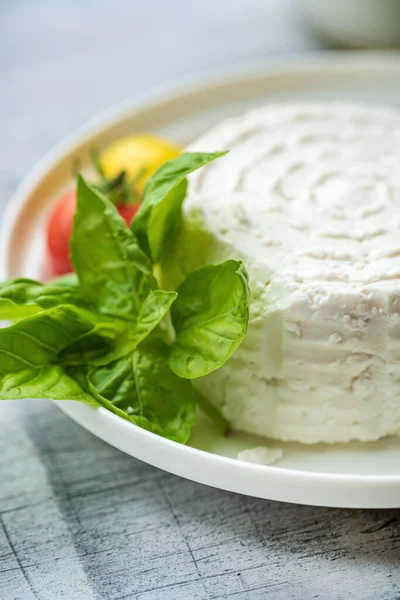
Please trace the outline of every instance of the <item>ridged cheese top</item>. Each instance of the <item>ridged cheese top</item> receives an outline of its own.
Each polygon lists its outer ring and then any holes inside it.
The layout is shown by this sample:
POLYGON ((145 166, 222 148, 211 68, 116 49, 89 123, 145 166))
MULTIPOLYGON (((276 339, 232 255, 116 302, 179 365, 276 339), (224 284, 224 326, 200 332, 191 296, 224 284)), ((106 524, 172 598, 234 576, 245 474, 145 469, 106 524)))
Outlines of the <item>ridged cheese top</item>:
POLYGON ((400 276, 400 113, 391 109, 333 103, 325 105, 298 105, 268 106, 239 118, 226 121, 195 142, 191 149, 212 150, 229 149, 230 153, 192 176, 190 195, 185 210, 202 211, 201 217, 208 230, 216 232, 227 244, 232 244, 279 273, 280 280, 303 282, 326 282, 326 286, 373 286, 377 284, 397 288, 400 276))

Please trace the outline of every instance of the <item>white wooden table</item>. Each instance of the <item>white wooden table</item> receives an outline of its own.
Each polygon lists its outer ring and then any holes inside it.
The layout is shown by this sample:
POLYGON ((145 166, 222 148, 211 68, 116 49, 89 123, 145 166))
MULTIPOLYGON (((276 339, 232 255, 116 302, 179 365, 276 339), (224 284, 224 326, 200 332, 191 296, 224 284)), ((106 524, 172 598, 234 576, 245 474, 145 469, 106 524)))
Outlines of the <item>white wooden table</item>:
MULTIPOLYGON (((355 511, 319 509, 255 500, 203 487, 157 470, 120 453, 78 427, 47 401, 28 401, 0 404, 0 600, 140 600, 208 600, 220 598, 287 600, 317 598, 331 600, 394 600, 400 598, 400 531, 398 511, 355 511)), ((58 140, 96 112, 149 87, 208 68, 292 52, 309 51, 320 47, 284 0, 116 0, 112 2, 81 0, 2 0, 0 8, 0 203, 2 209, 28 169, 58 140)))

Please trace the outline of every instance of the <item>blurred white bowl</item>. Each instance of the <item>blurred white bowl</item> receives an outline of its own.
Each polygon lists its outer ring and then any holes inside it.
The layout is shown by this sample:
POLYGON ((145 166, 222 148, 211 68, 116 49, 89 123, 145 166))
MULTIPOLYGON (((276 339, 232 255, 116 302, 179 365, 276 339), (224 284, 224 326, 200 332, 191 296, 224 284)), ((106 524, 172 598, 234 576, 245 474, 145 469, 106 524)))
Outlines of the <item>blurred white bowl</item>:
POLYGON ((296 5, 298 5, 308 20, 324 35, 332 40, 345 45, 364 47, 387 47, 400 46, 400 0, 297 0, 296 5))

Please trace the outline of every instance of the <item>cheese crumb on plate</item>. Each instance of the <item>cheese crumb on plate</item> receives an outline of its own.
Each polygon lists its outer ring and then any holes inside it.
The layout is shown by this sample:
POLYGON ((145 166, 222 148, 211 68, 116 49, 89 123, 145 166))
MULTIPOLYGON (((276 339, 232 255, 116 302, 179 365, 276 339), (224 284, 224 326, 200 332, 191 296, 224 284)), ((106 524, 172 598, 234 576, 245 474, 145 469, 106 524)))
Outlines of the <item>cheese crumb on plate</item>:
POLYGON ((271 448, 261 446, 248 449, 242 451, 237 454, 237 459, 246 462, 267 466, 273 464, 279 460, 283 457, 283 450, 280 448, 271 448))

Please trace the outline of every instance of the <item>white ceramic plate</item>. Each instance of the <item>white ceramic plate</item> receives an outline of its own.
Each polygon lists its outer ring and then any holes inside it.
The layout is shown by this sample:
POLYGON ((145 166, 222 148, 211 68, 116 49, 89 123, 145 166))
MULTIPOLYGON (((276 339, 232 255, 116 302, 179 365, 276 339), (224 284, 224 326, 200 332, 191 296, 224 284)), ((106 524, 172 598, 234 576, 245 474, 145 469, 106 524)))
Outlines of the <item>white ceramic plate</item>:
MULTIPOLYGON (((395 55, 337 54, 262 65, 236 73, 219 73, 204 78, 199 82, 155 93, 101 117, 56 148, 27 179, 11 202, 4 220, 1 235, 1 260, 0 273, 3 279, 21 275, 39 278, 43 276, 43 230, 49 206, 65 187, 72 184, 71 175, 73 162, 77 157, 87 167, 91 148, 100 148, 122 135, 139 130, 154 131, 185 144, 221 119, 261 104, 275 101, 349 99, 383 103, 400 107, 400 57, 395 55)), ((132 425, 102 408, 96 410, 74 402, 58 402, 60 408, 73 419, 97 436, 128 454, 175 474, 216 487, 262 498, 315 505, 375 508, 400 507, 400 440, 388 439, 368 444, 328 445, 303 446, 299 444, 281 444, 258 439, 248 435, 234 434, 227 438, 222 438, 205 418, 199 418, 188 445, 184 446, 164 439, 132 425), (245 463, 235 459, 239 450, 263 444, 283 448, 284 456, 276 465, 267 467, 245 463)))

